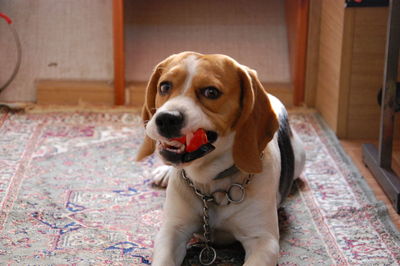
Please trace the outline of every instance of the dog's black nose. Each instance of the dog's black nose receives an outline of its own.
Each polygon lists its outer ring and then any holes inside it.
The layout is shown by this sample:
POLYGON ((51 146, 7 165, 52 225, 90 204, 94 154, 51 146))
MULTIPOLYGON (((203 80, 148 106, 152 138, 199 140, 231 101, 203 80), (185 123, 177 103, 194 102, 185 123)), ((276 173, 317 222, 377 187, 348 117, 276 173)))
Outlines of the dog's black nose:
POLYGON ((179 137, 181 136, 181 132, 180 132, 184 124, 184 117, 182 113, 178 111, 165 111, 158 114, 157 115, 156 120, 155 120, 159 134, 167 138, 174 138, 179 137))

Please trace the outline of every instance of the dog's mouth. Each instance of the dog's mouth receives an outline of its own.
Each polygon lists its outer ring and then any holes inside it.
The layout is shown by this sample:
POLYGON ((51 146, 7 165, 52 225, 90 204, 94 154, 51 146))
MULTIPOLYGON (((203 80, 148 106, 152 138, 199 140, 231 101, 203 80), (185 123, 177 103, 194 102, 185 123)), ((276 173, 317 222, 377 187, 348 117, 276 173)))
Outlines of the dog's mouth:
POLYGON ((202 129, 199 129, 194 132, 180 137, 158 142, 160 154, 166 160, 174 164, 188 163, 204 156, 214 150, 215 148, 212 144, 217 140, 218 136, 217 132, 211 131, 206 131, 202 129))

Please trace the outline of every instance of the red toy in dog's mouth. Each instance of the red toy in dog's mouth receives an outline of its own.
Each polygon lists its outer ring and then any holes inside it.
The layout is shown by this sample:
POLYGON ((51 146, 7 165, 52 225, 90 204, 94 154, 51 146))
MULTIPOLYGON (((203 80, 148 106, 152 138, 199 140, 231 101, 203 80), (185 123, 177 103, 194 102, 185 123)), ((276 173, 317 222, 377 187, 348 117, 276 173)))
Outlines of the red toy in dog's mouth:
POLYGON ((167 143, 162 143, 163 148, 164 148, 172 152, 181 153, 188 152, 192 152, 196 150, 201 146, 207 143, 208 143, 208 138, 205 130, 201 129, 199 129, 193 133, 192 132, 184 136, 177 138, 170 139, 167 143))
POLYGON ((165 142, 159 142, 161 149, 160 154, 167 160, 173 163, 182 163, 189 162, 204 156, 216 148, 212 144, 217 138, 217 133, 212 131, 206 131, 203 129, 199 129, 194 132, 188 134, 177 138, 173 138, 165 142))

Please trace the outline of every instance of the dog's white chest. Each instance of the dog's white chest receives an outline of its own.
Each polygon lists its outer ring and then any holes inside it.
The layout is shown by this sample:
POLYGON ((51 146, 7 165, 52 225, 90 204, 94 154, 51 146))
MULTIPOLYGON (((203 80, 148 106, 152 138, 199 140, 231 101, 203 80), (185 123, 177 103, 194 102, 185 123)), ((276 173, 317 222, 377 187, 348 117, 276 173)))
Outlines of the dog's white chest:
POLYGON ((226 206, 213 206, 210 210, 210 223, 213 228, 227 231, 232 229, 238 221, 242 220, 245 216, 244 212, 248 210, 248 208, 253 208, 246 202, 236 204, 232 203, 226 206))

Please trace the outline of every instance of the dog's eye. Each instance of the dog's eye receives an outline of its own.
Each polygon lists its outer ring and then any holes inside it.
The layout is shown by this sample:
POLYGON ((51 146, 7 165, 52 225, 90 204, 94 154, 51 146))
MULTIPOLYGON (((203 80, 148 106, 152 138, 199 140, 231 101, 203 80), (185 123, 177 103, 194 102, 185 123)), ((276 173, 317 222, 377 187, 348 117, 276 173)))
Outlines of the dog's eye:
POLYGON ((201 89, 201 94, 205 97, 209 99, 216 99, 220 97, 222 93, 216 88, 214 87, 208 87, 201 89))
POLYGON ((172 88, 172 84, 169 82, 163 82, 160 84, 159 91, 161 95, 165 95, 169 93, 169 92, 172 88))

